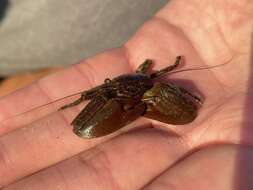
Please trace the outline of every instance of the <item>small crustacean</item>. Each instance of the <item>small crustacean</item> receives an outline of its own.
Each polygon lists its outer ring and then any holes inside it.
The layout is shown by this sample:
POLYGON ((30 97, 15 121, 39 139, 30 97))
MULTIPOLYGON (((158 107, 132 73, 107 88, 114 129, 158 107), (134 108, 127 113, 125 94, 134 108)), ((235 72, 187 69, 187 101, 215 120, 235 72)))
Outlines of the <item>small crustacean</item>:
POLYGON ((147 72, 153 62, 151 60, 147 60, 139 66, 134 74, 129 74, 121 75, 111 80, 109 79, 105 79, 104 84, 83 92, 82 93, 80 98, 73 102, 60 108, 60 110, 76 105, 85 100, 91 100, 88 104, 77 116, 72 123, 74 133, 83 138, 91 138, 103 136, 111 133, 121 128, 141 116, 150 118, 170 124, 175 124, 179 125, 188 123, 192 121, 196 118, 199 105, 201 103, 200 99, 183 88, 170 83, 153 82, 153 79, 171 71, 179 65, 181 60, 181 56, 178 56, 174 64, 167 67, 157 72, 148 75, 147 72))

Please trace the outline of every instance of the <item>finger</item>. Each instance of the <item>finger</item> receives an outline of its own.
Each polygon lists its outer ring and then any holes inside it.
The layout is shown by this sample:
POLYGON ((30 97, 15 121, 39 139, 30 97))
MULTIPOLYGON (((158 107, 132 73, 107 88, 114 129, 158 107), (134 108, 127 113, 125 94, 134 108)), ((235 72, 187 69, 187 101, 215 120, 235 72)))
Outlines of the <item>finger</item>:
POLYGON ((253 153, 252 148, 248 147, 241 147, 234 145, 221 145, 223 146, 218 146, 207 148, 193 154, 173 167, 169 169, 151 183, 144 188, 146 190, 162 190, 173 189, 182 190, 187 189, 191 190, 195 189, 216 190, 224 190, 237 189, 244 190, 253 188, 252 177, 253 177, 252 172, 253 168, 251 164, 251 160, 253 159, 253 153))
POLYGON ((138 120, 124 128, 108 136, 102 138, 88 139, 83 139, 77 136, 72 132, 72 128, 69 124, 71 120, 73 120, 76 110, 69 110, 69 115, 64 116, 57 112, 41 119, 29 125, 13 131, 4 135, 0 139, 0 187, 38 171, 70 157, 97 145, 127 130, 133 129, 138 126, 145 126, 149 123, 143 121, 143 119, 138 120))
POLYGON ((95 148, 81 154, 51 167, 35 174, 9 186, 5 189, 18 189, 20 190, 29 188, 38 190, 43 189, 70 189, 74 190, 79 189, 117 189, 132 190, 139 189, 164 170, 185 154, 188 150, 181 141, 170 135, 154 129, 146 129, 137 131, 119 136, 103 144, 101 144, 95 148))
POLYGON ((12 130, 37 119, 51 112, 57 110, 53 105, 49 106, 45 109, 34 110, 28 114, 15 117, 16 115, 36 107, 71 94, 83 91, 102 83, 104 79, 119 75, 119 74, 129 72, 129 68, 122 49, 114 49, 116 50, 109 51, 92 58, 87 59, 79 64, 70 67, 64 70, 48 76, 25 88, 17 91, 10 95, 1 99, 0 102, 0 119, 1 123, 0 130, 0 135, 12 130))

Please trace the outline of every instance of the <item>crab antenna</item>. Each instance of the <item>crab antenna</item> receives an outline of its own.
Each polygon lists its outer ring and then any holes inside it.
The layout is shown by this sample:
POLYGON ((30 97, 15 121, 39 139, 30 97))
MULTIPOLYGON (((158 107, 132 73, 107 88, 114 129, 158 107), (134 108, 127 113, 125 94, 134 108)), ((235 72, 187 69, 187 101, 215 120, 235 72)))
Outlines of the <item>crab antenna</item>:
POLYGON ((172 65, 165 68, 159 71, 152 74, 151 75, 150 77, 153 79, 154 78, 160 77, 170 71, 171 71, 169 74, 173 74, 181 72, 190 71, 195 71, 202 70, 211 69, 224 66, 225 65, 229 63, 230 63, 230 62, 233 58, 233 57, 224 63, 211 66, 202 67, 194 68, 182 69, 177 71, 172 71, 172 70, 176 68, 180 63, 181 59, 181 56, 178 56, 176 62, 172 65))
POLYGON ((10 118, 17 117, 18 117, 33 111, 44 107, 50 105, 50 104, 55 103, 70 97, 83 93, 81 92, 77 92, 79 93, 72 94, 56 100, 42 105, 38 106, 34 108, 30 109, 29 110, 13 116, 10 118))
POLYGON ((224 63, 216 65, 204 67, 194 68, 183 69, 181 70, 170 72, 170 74, 173 74, 181 72, 190 71, 195 71, 202 70, 211 69, 223 66, 229 63, 230 62, 225 62, 227 63, 224 63))

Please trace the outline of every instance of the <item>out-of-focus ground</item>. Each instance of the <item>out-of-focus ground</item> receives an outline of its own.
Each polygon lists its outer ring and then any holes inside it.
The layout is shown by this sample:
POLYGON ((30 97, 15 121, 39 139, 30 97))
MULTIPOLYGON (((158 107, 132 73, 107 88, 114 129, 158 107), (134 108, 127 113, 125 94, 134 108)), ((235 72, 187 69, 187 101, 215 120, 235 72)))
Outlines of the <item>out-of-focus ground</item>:
POLYGON ((61 69, 59 68, 49 68, 45 69, 41 69, 37 71, 29 72, 25 72, 11 76, 8 77, 0 81, 0 97, 4 96, 16 90, 26 86, 39 79, 47 75, 55 72, 61 69))

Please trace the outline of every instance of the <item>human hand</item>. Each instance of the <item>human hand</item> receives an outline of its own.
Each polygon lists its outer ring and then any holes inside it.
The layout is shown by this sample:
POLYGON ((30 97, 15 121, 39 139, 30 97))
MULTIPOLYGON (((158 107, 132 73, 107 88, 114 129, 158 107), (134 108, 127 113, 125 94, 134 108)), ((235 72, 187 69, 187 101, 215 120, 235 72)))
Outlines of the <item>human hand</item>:
POLYGON ((49 76, 28 87, 1 99, 0 104, 0 118, 2 122, 0 129, 0 186, 11 184, 3 189, 44 189, 132 189, 223 189, 252 189, 252 183, 249 179, 252 171, 250 160, 253 154, 251 148, 243 145, 253 145, 251 136, 252 116, 252 92, 250 88, 252 77, 251 69, 252 55, 250 51, 252 39, 253 2, 249 1, 227 1, 173 0, 148 22, 121 48, 109 51, 95 57, 86 60, 65 70, 49 76), (122 134, 89 140, 82 139, 74 135, 69 124, 81 107, 67 109, 62 112, 51 113, 49 108, 43 113, 32 112, 25 122, 18 117, 7 121, 5 119, 62 96, 85 90, 102 83, 105 78, 112 78, 120 74, 131 72, 147 57, 156 60, 155 69, 161 68, 172 63, 177 55, 182 55, 186 58, 184 68, 210 66, 230 62, 226 65, 215 69, 179 73, 171 76, 170 80, 177 79, 184 80, 177 83, 188 89, 192 88, 184 81, 191 80, 205 98, 204 104, 200 110, 199 115, 195 121, 189 125, 179 126, 168 125, 155 121, 142 118, 117 133, 122 134), (41 116, 48 113, 46 117, 41 116))

